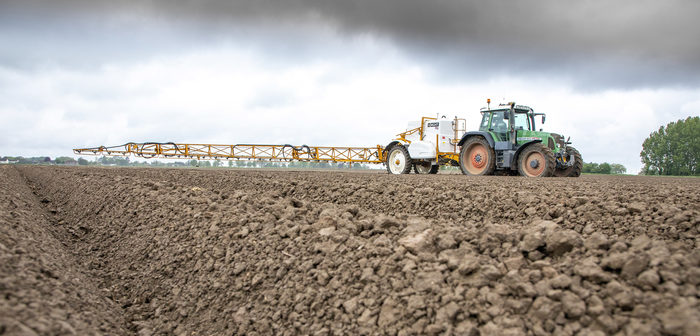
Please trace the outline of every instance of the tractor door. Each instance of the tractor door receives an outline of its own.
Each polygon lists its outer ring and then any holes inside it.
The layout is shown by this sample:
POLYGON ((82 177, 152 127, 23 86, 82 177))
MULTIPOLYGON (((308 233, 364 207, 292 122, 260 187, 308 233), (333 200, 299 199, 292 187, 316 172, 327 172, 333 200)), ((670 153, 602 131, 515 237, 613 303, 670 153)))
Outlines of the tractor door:
POLYGON ((493 111, 489 130, 492 134, 497 142, 502 141, 508 141, 509 139, 508 132, 509 128, 505 118, 506 111, 493 111))
POLYGON ((525 131, 529 131, 531 128, 529 122, 530 122, 527 113, 515 113, 515 120, 513 120, 515 130, 518 137, 521 137, 524 132, 525 131))
POLYGON ((533 131, 534 127, 531 123, 531 119, 527 113, 515 113, 515 117, 513 121, 513 125, 516 132, 516 142, 519 146, 524 143, 529 142, 536 138, 537 138, 533 131))

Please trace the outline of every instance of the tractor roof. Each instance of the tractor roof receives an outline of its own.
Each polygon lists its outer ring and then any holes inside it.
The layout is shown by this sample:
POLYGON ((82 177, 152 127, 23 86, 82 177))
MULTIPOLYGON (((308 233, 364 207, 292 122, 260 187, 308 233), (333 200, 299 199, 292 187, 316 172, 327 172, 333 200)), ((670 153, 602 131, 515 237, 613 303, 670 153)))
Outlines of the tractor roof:
MULTIPOLYGON (((490 109, 486 107, 481 108, 480 112, 494 111, 509 110, 510 106, 506 104, 501 104, 496 107, 490 109)), ((521 113, 528 112, 534 112, 534 111, 531 107, 523 105, 516 105, 515 107, 516 111, 521 113)))

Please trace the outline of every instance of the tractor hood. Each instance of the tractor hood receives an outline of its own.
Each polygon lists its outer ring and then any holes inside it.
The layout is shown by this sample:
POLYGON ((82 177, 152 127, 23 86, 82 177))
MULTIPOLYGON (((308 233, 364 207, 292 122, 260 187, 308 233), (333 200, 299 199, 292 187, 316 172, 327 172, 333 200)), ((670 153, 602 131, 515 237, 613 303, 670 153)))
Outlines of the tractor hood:
POLYGON ((528 131, 519 135, 518 140, 519 143, 525 143, 532 140, 541 140, 543 144, 550 148, 555 153, 566 149, 566 142, 564 137, 560 134, 538 131, 528 131))

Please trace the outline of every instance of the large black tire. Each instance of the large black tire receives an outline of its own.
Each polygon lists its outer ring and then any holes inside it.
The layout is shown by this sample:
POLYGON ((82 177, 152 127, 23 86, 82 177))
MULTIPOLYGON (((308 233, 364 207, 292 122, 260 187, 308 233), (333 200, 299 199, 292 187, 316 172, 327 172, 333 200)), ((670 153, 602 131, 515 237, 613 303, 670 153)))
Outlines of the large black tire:
POLYGON ((429 162, 417 162, 413 164, 414 168, 414 172, 417 174, 437 174, 439 167, 438 165, 433 165, 429 162))
POLYGON ((518 170, 520 175, 530 177, 548 177, 552 176, 555 170, 556 166, 555 158, 553 152, 546 146, 541 143, 535 143, 530 145, 529 145, 519 154, 518 161, 518 170))
POLYGON ((495 151, 483 137, 475 136, 468 139, 463 145, 460 152, 459 161, 460 168, 463 174, 468 175, 492 175, 495 169, 495 151))
POLYGON ((404 146, 400 145, 396 145, 391 147, 387 153, 386 166, 389 174, 408 174, 412 167, 410 156, 407 150, 404 146))
POLYGON ((568 160, 574 159, 574 164, 564 169, 556 169, 554 172, 554 176, 559 177, 578 177, 581 175, 583 163, 581 153, 573 147, 567 147, 568 160))

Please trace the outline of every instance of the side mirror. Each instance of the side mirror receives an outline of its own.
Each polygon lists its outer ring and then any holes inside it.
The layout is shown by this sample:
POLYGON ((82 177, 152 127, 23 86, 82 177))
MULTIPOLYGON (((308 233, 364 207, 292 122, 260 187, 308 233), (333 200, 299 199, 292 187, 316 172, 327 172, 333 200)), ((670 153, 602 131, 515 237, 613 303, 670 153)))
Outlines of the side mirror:
POLYGON ((509 120, 509 114, 507 113, 505 113, 503 117, 504 120, 509 120))
POLYGON ((544 124, 545 122, 546 117, 545 119, 546 116, 544 115, 542 115, 541 119, 541 123, 544 124))

